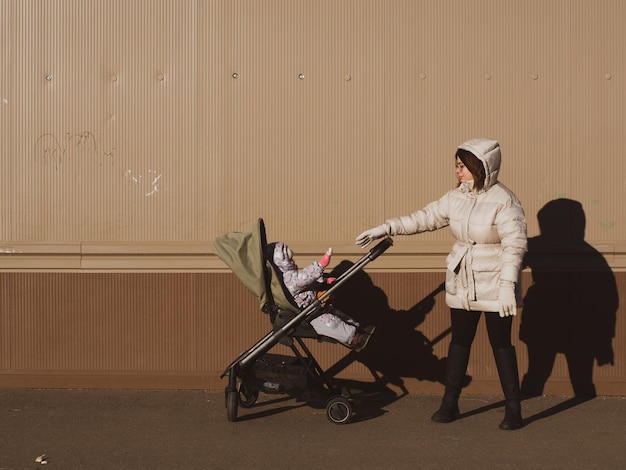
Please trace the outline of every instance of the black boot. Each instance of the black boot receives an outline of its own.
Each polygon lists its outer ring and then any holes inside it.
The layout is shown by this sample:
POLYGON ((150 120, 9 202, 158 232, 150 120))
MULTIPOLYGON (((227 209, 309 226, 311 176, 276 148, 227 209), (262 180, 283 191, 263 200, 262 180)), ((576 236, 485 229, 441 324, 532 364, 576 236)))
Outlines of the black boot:
POLYGON ((449 347, 446 368, 446 386, 440 409, 432 415, 431 420, 440 423, 449 423, 459 418, 460 414, 458 406, 458 401, 465 377, 471 348, 451 343, 449 347))
POLYGON ((505 416, 499 427, 504 430, 515 430, 521 428, 523 425, 521 413, 521 396, 519 384, 519 377, 517 361, 514 347, 512 347, 494 350, 494 355, 501 383, 505 398, 505 416))

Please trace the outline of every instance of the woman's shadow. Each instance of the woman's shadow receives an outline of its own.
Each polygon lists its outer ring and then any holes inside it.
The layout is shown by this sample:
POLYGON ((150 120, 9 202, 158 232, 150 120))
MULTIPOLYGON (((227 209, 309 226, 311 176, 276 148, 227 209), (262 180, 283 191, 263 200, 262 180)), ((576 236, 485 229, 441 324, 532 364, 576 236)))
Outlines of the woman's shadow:
POLYGON ((612 342, 615 335, 616 314, 619 302, 615 277, 604 257, 584 239, 586 221, 582 206, 579 202, 568 199, 558 199, 549 202, 538 213, 540 235, 529 239, 525 266, 531 267, 533 284, 527 290, 521 315, 520 338, 527 346, 529 361, 528 369, 523 378, 521 386, 523 396, 530 397, 542 395, 546 383, 552 372, 557 354, 564 354, 576 402, 597 396, 593 378, 594 360, 600 366, 615 363, 612 342))

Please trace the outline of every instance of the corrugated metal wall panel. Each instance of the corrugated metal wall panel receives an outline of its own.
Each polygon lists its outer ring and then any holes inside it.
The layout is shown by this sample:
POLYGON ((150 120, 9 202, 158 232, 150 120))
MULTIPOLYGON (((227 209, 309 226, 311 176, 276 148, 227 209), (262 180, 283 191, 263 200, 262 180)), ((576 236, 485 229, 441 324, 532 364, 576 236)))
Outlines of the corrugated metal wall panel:
POLYGON ((0 370, 10 370, 12 366, 11 358, 12 354, 11 348, 12 346, 10 306, 9 298, 9 277, 2 274, 0 274, 0 304, 2 308, 0 310, 0 370))
MULTIPOLYGON (((0 159, 0 171, 3 175, 10 174, 12 167, 12 159, 9 158, 11 146, 11 127, 12 125, 9 114, 9 106, 11 58, 10 54, 5 52, 10 49, 12 28, 11 27, 11 19, 15 17, 9 1, 0 3, 0 152, 2 156, 0 159)), ((4 222, 5 218, 4 214, 10 214, 12 205, 10 197, 13 191, 11 186, 5 182, 6 178, 1 178, 0 191, 0 206, 3 216, 0 221, 4 222)), ((7 228, 5 223, 0 223, 0 239, 10 239, 11 237, 6 235, 11 232, 7 228)))
POLYGON ((10 278, 9 335, 11 339, 11 370, 23 372, 63 371, 86 372, 158 371, 163 372, 196 370, 196 323, 193 275, 157 274, 139 275, 117 274, 45 274, 14 274, 10 278))
POLYGON ((229 77, 229 71, 223 62, 225 45, 222 39, 220 25, 226 24, 222 14, 222 1, 205 1, 197 3, 196 12, 197 24, 202 27, 196 27, 197 41, 195 68, 197 75, 196 81, 195 114, 196 120, 195 125, 196 149, 195 162, 196 188, 192 196, 196 209, 191 231, 195 240, 212 240, 220 234, 215 231, 214 225, 222 208, 220 196, 222 178, 219 169, 221 141, 220 127, 224 117, 220 111, 219 100, 229 77))
MULTIPOLYGON (((568 1, 558 2, 480 2, 480 9, 470 2, 394 2, 394 8, 389 8, 386 23, 388 50, 386 72, 387 111, 386 127, 388 135, 386 142, 388 165, 387 197, 390 215, 404 214, 416 210, 454 185, 453 158, 456 145, 473 136, 490 135, 501 141, 503 151, 502 180, 518 194, 531 216, 548 200, 567 193, 569 133, 570 20, 568 1), (543 155, 540 165, 528 163, 536 155, 543 155)), ((420 236, 420 240, 446 240, 449 234, 444 231, 420 236)), ((531 219, 530 230, 536 229, 536 222, 531 219)))
POLYGON ((202 370, 222 371, 243 351, 250 347, 270 330, 270 323, 267 316, 260 311, 257 299, 239 282, 233 282, 233 277, 226 275, 204 275, 199 278, 197 295, 198 299, 198 326, 197 331, 198 351, 198 363, 202 370))
MULTIPOLYGON (((536 214, 549 201, 565 196, 582 202, 587 220, 586 240, 607 246, 604 252, 619 258, 624 236, 620 149, 626 89, 623 85, 626 36, 620 22, 626 12, 625 2, 454 0, 427 2, 371 0, 307 1, 52 0, 44 2, 2 2, 0 71, 1 241, 35 244, 23 253, 10 253, 14 270, 125 269, 115 250, 92 253, 83 263, 84 245, 137 243, 134 268, 162 270, 165 274, 67 273, 3 273, 3 310, 0 314, 0 368, 19 375, 74 374, 211 377, 268 330, 269 324, 251 296, 229 274, 175 273, 176 269, 201 270, 204 253, 183 267, 167 255, 152 256, 148 243, 206 243, 225 231, 248 229, 260 215, 267 220, 269 236, 303 248, 302 263, 311 260, 331 243, 353 257, 352 240, 357 233, 390 217, 415 210, 453 185, 452 154, 457 143, 481 133, 501 140, 504 157, 502 179, 524 201, 531 236, 539 234, 536 214), (72 246, 60 254, 54 244, 72 246)), ((450 235, 444 231, 396 241, 393 256, 380 260, 384 270, 360 281, 368 289, 352 293, 370 301, 343 301, 345 309, 362 322, 382 322, 369 350, 346 361, 344 348, 312 344, 322 363, 345 375, 370 377, 370 369, 405 381, 420 390, 439 379, 446 350, 448 317, 441 292, 430 298, 442 274, 423 271, 413 251, 438 259, 450 235)), ((472 375, 493 382, 493 361, 482 323, 471 362, 472 375)), ((624 330, 618 322, 615 366, 596 368, 600 383, 624 381, 624 330)), ((552 379, 567 384, 567 365, 558 357, 552 379)), ((515 333, 521 370, 527 366, 527 351, 515 333)))
MULTIPOLYGON (((12 166, 12 159, 8 158, 11 147, 11 121, 9 117, 9 100, 11 56, 7 52, 11 44, 11 20, 14 16, 12 5, 8 2, 1 2, 0 7, 0 154, 0 173, 4 175, 11 174, 12 166)), ((8 303, 6 277, 0 277, 0 369, 6 370, 10 368, 10 345, 8 303)), ((0 206, 1 210, 0 225, 0 239, 7 239, 10 232, 6 222, 9 217, 4 214, 10 214, 12 205, 11 195, 13 187, 6 181, 7 177, 0 177, 0 206)))
MULTIPOLYGON (((219 388, 225 384, 216 377, 242 352, 250 348, 270 330, 269 318, 259 310, 257 301, 232 274, 106 274, 2 273, 0 277, 3 297, 8 308, 2 311, 0 361, 2 386, 96 386, 125 386, 219 388), (57 379, 62 377, 66 380, 60 385, 57 379)), ((376 324, 377 330, 366 350, 353 354, 340 345, 307 341, 316 357, 330 375, 369 382, 377 379, 414 392, 434 392, 441 389, 449 340, 449 313, 441 290, 442 274, 398 273, 361 273, 350 280, 337 296, 335 306, 365 325, 376 324)), ((499 382, 486 330, 482 319, 472 350, 468 374, 474 379, 467 392, 499 393, 499 382)), ((614 365, 594 366, 593 375, 599 394, 615 394, 623 390, 626 326, 618 321, 613 342, 614 365)), ((572 392, 567 365, 563 355, 558 354, 545 392, 567 394, 572 392)), ((518 339, 519 326, 525 319, 523 313, 514 319, 513 340, 517 347, 521 376, 528 368, 526 345, 518 339)), ((618 290, 626 290, 626 276, 617 275, 618 290)), ((288 350, 280 345, 271 352, 289 354, 288 350)), ((525 275, 524 286, 530 285, 529 275, 525 275)))
POLYGON ((20 222, 21 232, 16 236, 23 241, 59 240, 72 241, 135 241, 192 240, 191 228, 196 206, 188 195, 195 193, 195 145, 196 15, 194 2, 161 1, 156 5, 149 1, 107 1, 69 1, 22 3, 16 19, 15 56, 20 58, 12 68, 12 79, 18 84, 11 111, 18 124, 12 154, 20 158, 15 173, 18 179, 15 223, 20 222))
POLYGON ((512 3, 506 6, 511 9, 506 15, 505 39, 509 51, 504 51, 500 59, 504 66, 502 70, 510 84, 507 95, 503 100, 506 105, 506 116, 500 131, 503 135, 503 165, 501 173, 502 180, 521 198, 527 217, 529 235, 538 234, 538 225, 535 215, 547 201, 571 193, 570 170, 571 85, 569 77, 572 72, 571 19, 568 0, 550 2, 533 1, 512 3), (529 163, 537 155, 542 155, 540 163, 529 163))
MULTIPOLYGON (((209 241, 222 232, 247 227, 260 215, 286 240, 322 244, 351 240, 360 230, 393 215, 405 213, 434 198, 455 182, 449 161, 457 143, 480 133, 499 138, 505 151, 502 178, 522 199, 529 215, 531 233, 538 230, 533 216, 548 200, 564 196, 579 199, 590 210, 589 238, 600 242, 620 240, 623 229, 613 213, 621 185, 604 174, 600 165, 584 172, 588 156, 618 154, 626 87, 620 86, 623 66, 619 59, 626 39, 619 22, 625 8, 622 2, 555 1, 499 2, 491 0, 430 2, 355 0, 314 2, 271 0, 248 2, 59 0, 44 2, 6 2, 5 63, 3 139, 9 158, 4 163, 5 240, 70 242, 173 241, 209 241), (306 210, 302 210, 301 195, 307 196, 306 210)), ((446 231, 423 235, 421 241, 450 239, 446 231)), ((400 242, 398 247, 410 251, 411 246, 400 242)))
POLYGON ((602 242, 622 239, 626 233, 626 226, 620 218, 625 212, 626 191, 622 176, 626 170, 626 163, 623 158, 613 158, 622 153, 621 148, 615 145, 623 133, 623 124, 626 119, 626 64, 622 59, 626 41, 623 20, 626 16, 626 3, 614 0, 608 0, 602 3, 602 9, 589 2, 578 1, 572 2, 572 48, 576 53, 572 55, 572 121, 571 125, 572 141, 571 170, 572 192, 570 197, 583 203, 587 217, 586 239, 602 242))
POLYGON ((382 107, 382 69, 372 66, 380 61, 383 50, 382 24, 371 21, 381 10, 381 2, 291 2, 272 1, 264 3, 230 2, 223 9, 224 22, 219 40, 223 47, 223 92, 219 99, 221 158, 216 164, 222 181, 237 181, 220 192, 218 227, 243 228, 261 214, 287 240, 294 242, 316 239, 338 240, 352 237, 356 229, 346 230, 343 225, 354 214, 362 195, 368 202, 373 196, 369 189, 381 183, 370 165, 383 152, 382 107), (241 215, 235 220, 231 218, 234 213, 241 215))

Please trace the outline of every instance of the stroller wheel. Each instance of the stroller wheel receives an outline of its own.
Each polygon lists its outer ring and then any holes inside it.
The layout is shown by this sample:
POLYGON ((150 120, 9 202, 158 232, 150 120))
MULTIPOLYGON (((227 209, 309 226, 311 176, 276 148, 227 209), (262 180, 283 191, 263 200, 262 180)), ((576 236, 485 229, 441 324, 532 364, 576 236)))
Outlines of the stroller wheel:
POLYGON ((346 398, 341 396, 337 396, 328 400, 326 404, 326 410, 327 418, 332 422, 336 424, 343 424, 347 423, 350 419, 352 415, 352 407, 349 400, 346 398))
POLYGON ((239 400, 239 393, 236 391, 226 391, 226 399, 227 417, 228 421, 232 422, 236 421, 237 417, 239 400))
POLYGON ((243 381, 240 381, 238 388, 238 392, 239 405, 243 408, 249 408, 255 404, 259 396, 259 390, 253 388, 248 385, 243 381))

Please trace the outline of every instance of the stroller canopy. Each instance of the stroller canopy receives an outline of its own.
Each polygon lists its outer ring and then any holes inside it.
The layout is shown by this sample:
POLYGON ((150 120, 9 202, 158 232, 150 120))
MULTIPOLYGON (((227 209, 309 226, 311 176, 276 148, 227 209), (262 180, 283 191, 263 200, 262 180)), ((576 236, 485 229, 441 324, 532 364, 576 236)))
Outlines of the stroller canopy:
POLYGON ((258 299, 262 311, 269 313, 277 308, 289 310, 299 313, 299 309, 288 299, 281 281, 275 273, 271 264, 264 256, 265 249, 267 244, 264 221, 260 217, 254 226, 246 232, 230 232, 216 238, 213 243, 214 249, 218 257, 224 261, 238 278, 258 299))

